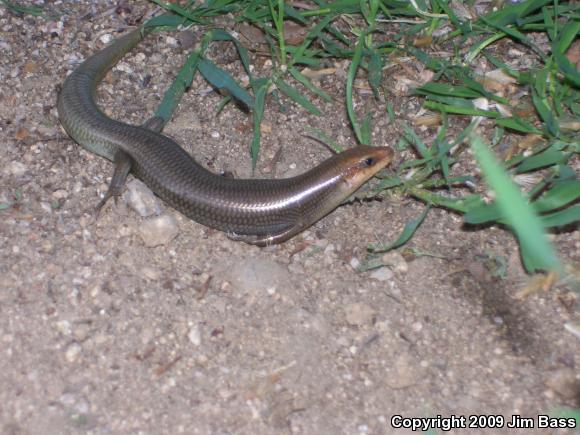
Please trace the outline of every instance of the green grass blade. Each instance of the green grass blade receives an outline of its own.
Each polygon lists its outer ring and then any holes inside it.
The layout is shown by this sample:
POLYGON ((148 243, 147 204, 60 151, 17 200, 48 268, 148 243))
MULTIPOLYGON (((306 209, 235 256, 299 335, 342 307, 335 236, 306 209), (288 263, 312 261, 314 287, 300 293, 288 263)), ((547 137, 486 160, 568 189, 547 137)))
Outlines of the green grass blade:
POLYGON ((554 24, 554 20, 550 9, 545 7, 542 10, 543 20, 546 27, 548 36, 549 36, 550 40, 555 41, 557 37, 556 29, 555 28, 554 24))
POLYGON ((482 41, 478 44, 473 45, 470 49, 468 54, 466 56, 465 60, 467 64, 471 64, 477 56, 481 53, 484 48, 493 43, 505 37, 506 36, 503 32, 499 32, 482 41))
POLYGON ((580 73, 572 63, 562 53, 556 52, 554 54, 554 58, 559 70, 571 83, 580 88, 580 73))
POLYGON ((275 79, 274 83, 275 83, 277 88, 284 94, 300 105, 308 111, 313 114, 319 116, 323 113, 312 103, 303 95, 299 93, 296 89, 281 79, 275 79))
POLYGON ((567 225, 576 222, 580 222, 580 205, 575 205, 565 209, 551 214, 542 216, 541 219, 544 227, 548 228, 559 227, 567 225))
POLYGON ((293 78, 299 82, 309 90, 323 99, 328 102, 332 101, 332 98, 323 90, 316 86, 305 76, 295 67, 290 67, 289 71, 293 78))
POLYGON ((198 11, 185 8, 174 3, 164 2, 160 0, 151 0, 151 1, 164 9, 182 17, 186 18, 193 22, 199 23, 203 23, 203 19, 201 19, 200 15, 197 13, 198 11))
POLYGON ((564 418, 571 419, 575 420, 575 426, 576 428, 580 427, 580 409, 576 408, 575 409, 571 408, 561 407, 554 410, 551 414, 559 418, 564 418))
POLYGON ((361 133, 361 129, 355 113, 353 99, 353 87, 356 74, 362 58, 362 54, 364 46, 364 36, 361 35, 356 46, 355 51, 348 70, 346 89, 346 105, 349 118, 357 139, 359 143, 369 145, 364 142, 361 133))
POLYGON ((501 24, 492 21, 487 19, 487 18, 483 16, 479 18, 485 23, 499 30, 513 38, 513 39, 522 43, 526 45, 532 49, 539 57, 545 61, 547 60, 547 57, 541 49, 530 39, 526 35, 519 31, 514 27, 507 27, 501 24))
POLYGON ((464 107, 448 105, 430 101, 424 103, 424 107, 429 109, 436 110, 447 113, 454 114, 473 116, 482 116, 492 118, 499 118, 501 115, 498 111, 490 111, 479 109, 472 109, 464 107))
POLYGON ((367 249, 371 252, 376 253, 383 253, 401 246, 405 244, 413 235, 419 227, 424 221, 431 207, 432 206, 428 205, 417 218, 408 221, 403 230, 397 239, 388 245, 384 245, 383 243, 375 244, 370 245, 367 249))
POLYGON ((338 145, 334 139, 321 130, 307 125, 306 129, 312 138, 326 145, 331 148, 334 152, 339 153, 343 151, 343 148, 339 145, 338 145))
POLYGON ((253 81, 252 86, 254 91, 255 101, 255 105, 253 111, 253 138, 250 150, 252 161, 252 168, 255 169, 259 155, 261 134, 261 120, 262 122, 265 106, 265 100, 270 83, 269 79, 261 78, 253 81))
POLYGON ((334 18, 334 15, 328 15, 309 31, 301 45, 293 52, 293 57, 289 63, 290 66, 294 64, 298 59, 302 58, 305 52, 310 45, 314 39, 316 39, 334 18))
POLYGON ((544 6, 552 2, 554 0, 529 0, 524 2, 520 2, 516 4, 508 4, 498 10, 491 13, 486 16, 486 20, 491 22, 496 25, 503 26, 514 24, 523 19, 523 18, 540 9, 544 6))
POLYGON ((532 91, 532 99, 535 107, 540 117, 545 123, 547 130, 553 135, 557 137, 559 136, 559 127, 553 111, 551 109, 547 100, 546 91, 548 76, 548 72, 545 68, 537 72, 536 77, 532 91))
POLYGON ((526 270, 532 273, 538 270, 555 271, 561 271, 561 266, 553 248, 544 234, 542 222, 535 214, 532 208, 522 196, 507 174, 488 148, 483 139, 475 134, 471 134, 469 141, 475 156, 483 172, 486 181, 496 194, 496 202, 503 216, 510 225, 517 237, 520 244, 522 257, 526 270))
POLYGON ((532 203, 536 212, 541 213, 561 208, 579 199, 580 197, 580 180, 567 180, 555 184, 553 188, 549 190, 532 203))
POLYGON ((367 113, 361 125, 361 129, 360 131, 362 140, 361 143, 366 144, 370 144, 371 142, 371 117, 370 113, 367 113))
POLYGON ((429 94, 427 97, 429 101, 441 103, 445 105, 464 108, 469 109, 476 109, 473 102, 473 99, 460 98, 456 97, 446 96, 435 94, 429 94))
POLYGON ((225 90, 227 94, 231 95, 250 109, 254 107, 254 101, 247 91, 240 86, 231 76, 229 73, 215 65, 214 63, 204 58, 200 58, 198 65, 198 68, 200 72, 209 83, 221 90, 225 90))
POLYGON ((544 152, 525 158, 516 168, 517 173, 523 173, 550 166, 560 164, 566 164, 570 157, 570 154, 549 148, 549 149, 544 152))
POLYGON ((182 97, 185 91, 190 87, 196 72, 200 57, 199 52, 195 52, 190 54, 177 76, 165 93, 162 101, 156 110, 155 115, 163 119, 164 124, 168 122, 172 116, 182 97))
POLYGON ((416 88, 416 92, 425 95, 436 94, 445 96, 449 96, 463 98, 479 98, 483 94, 465 86, 455 86, 448 84, 430 82, 418 88, 416 88))
POLYGON ((527 123, 520 118, 516 117, 512 118, 504 118, 496 119, 496 125, 507 128, 524 133, 541 135, 542 131, 537 129, 530 124, 527 123))
POLYGON ((284 5, 284 14, 289 17, 296 21, 302 23, 300 24, 307 25, 308 21, 302 16, 298 10, 294 8, 290 5, 286 3, 284 5))
POLYGON ((565 53, 568 48, 575 39, 577 35, 580 31, 580 21, 569 20, 563 28, 556 43, 553 48, 554 52, 565 53))
POLYGON ((160 15, 149 20, 145 23, 144 27, 166 27, 174 29, 183 24, 189 21, 188 19, 177 15, 166 13, 167 14, 160 15))
MULTIPOLYGON (((558 183, 531 204, 536 213, 544 213, 561 208, 572 203, 580 198, 580 180, 570 180, 558 183)), ((464 215, 464 222, 473 225, 486 223, 496 221, 500 223, 506 223, 502 218, 501 211, 496 203, 482 205, 471 210, 464 215)), ((549 218, 550 226, 555 226, 564 225, 560 222, 570 223, 569 219, 576 215, 577 212, 569 212, 564 210, 554 214, 549 218)), ((546 227, 545 219, 549 216, 540 216, 546 227)))
POLYGON ((228 32, 222 29, 213 29, 210 36, 211 40, 216 41, 231 41, 235 46, 245 71, 248 76, 252 79, 250 67, 250 59, 248 53, 245 47, 241 44, 239 40, 233 36, 228 32))
POLYGON ((422 159, 429 159, 433 153, 431 151, 422 140, 408 124, 404 123, 402 124, 404 131, 404 136, 407 141, 416 149, 422 159))
POLYGON ((459 198, 454 198, 447 196, 445 196, 422 189, 413 187, 408 189, 408 192, 413 196, 421 200, 426 203, 436 206, 460 212, 465 213, 474 208, 480 206, 484 203, 480 195, 474 194, 459 198))
POLYGON ((477 225, 494 221, 500 220, 502 215, 499 209, 495 203, 489 204, 484 204, 467 212, 463 217, 464 223, 472 225, 477 225))
POLYGON ((368 82, 371 87, 375 99, 379 100, 379 89, 381 85, 382 77, 382 73, 383 63, 382 58, 379 53, 375 50, 370 50, 370 58, 368 64, 368 82))
POLYGON ((385 178, 381 180, 373 191, 371 196, 375 196, 378 193, 384 190, 391 189, 391 188, 399 186, 403 184, 403 180, 398 176, 395 176, 391 177, 385 178))
POLYGON ((12 13, 28 15, 37 16, 42 16, 44 11, 42 7, 38 6, 22 6, 14 2, 6 0, 0 0, 12 13))

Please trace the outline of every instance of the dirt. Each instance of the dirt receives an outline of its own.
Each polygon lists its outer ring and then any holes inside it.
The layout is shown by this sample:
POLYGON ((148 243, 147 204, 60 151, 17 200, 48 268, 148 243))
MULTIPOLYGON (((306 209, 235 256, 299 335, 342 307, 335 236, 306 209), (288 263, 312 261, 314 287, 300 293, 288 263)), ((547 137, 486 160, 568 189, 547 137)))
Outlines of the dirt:
MULTIPOLYGON (((579 318, 575 296, 565 282, 521 300, 514 297, 527 283, 513 236, 501 228, 465 229, 460 217, 434 208, 407 247, 399 249, 398 266, 378 273, 356 271, 352 266, 365 259, 367 244, 394 240, 408 221, 420 214, 425 205, 400 195, 342 206, 312 228, 283 245, 261 249, 229 240, 225 235, 192 222, 158 200, 162 214, 177 222, 178 234, 160 246, 147 247, 140 233, 146 221, 122 201, 108 206, 95 221, 91 211, 106 190, 113 165, 79 147, 60 129, 56 109, 56 88, 82 59, 104 46, 104 42, 154 10, 153 3, 136 2, 120 14, 115 2, 53 1, 47 6, 65 14, 55 20, 16 15, 0 7, 0 204, 6 205, 0 212, 0 432, 7 434, 122 433, 217 433, 389 434, 404 431, 393 426, 392 416, 415 417, 503 415, 494 429, 454 429, 452 433, 505 433, 513 415, 534 419, 534 433, 568 433, 552 429, 537 429, 538 417, 562 406, 578 407, 580 340, 564 329, 564 324, 579 318), (489 264, 506 266, 501 274, 489 264)), ((329 155, 326 148, 302 136, 310 126, 324 131, 345 148, 355 144, 342 101, 347 64, 338 62, 336 74, 323 78, 319 85, 336 98, 332 103, 314 100, 326 115, 315 118, 286 99, 268 99, 260 159, 255 176, 284 177, 306 170, 329 155), (279 161, 271 161, 281 147, 279 161)), ((166 131, 209 169, 234 171, 236 177, 252 176, 249 152, 252 118, 231 103, 216 117, 220 97, 198 75, 166 131)), ((152 35, 114 69, 99 88, 99 104, 110 116, 136 125, 148 119, 187 55, 177 34, 152 35)), ((384 108, 373 114, 373 143, 395 145, 401 127, 389 121, 384 108)), ((580 232, 573 228, 551 237, 564 261, 574 264, 580 256, 580 232)), ((243 73, 228 43, 215 43, 209 56, 241 80, 243 73)), ((405 119, 421 107, 415 96, 394 99, 396 118, 405 119)), ((374 108, 372 94, 358 92, 357 103, 374 108)), ((265 75, 270 67, 266 58, 254 58, 257 70, 265 75)), ((434 138, 437 129, 425 128, 424 139, 434 138)), ((394 69, 388 73, 403 78, 408 69, 394 69)), ((196 42, 204 29, 192 28, 196 42)), ((509 433, 532 433, 523 428, 509 433)), ((395 167, 406 157, 399 154, 395 167)))

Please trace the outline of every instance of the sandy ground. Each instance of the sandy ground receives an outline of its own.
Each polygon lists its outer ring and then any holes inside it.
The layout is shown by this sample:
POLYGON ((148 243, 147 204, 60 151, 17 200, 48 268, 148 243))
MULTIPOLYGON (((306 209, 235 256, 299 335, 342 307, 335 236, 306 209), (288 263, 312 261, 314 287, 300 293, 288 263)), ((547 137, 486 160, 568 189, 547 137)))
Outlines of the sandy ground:
MULTIPOLYGON (((154 7, 146 2, 131 3, 128 13, 117 14, 114 2, 54 1, 48 7, 65 14, 55 20, 16 16, 0 6, 0 205, 0 403, 1 434, 132 433, 264 434, 275 433, 330 434, 399 434, 392 424, 392 416, 415 417, 501 415, 506 421, 494 429, 471 429, 468 433, 505 433, 513 414, 535 419, 561 405, 578 406, 580 340, 562 328, 565 322, 579 318, 573 295, 564 284, 521 301, 513 297, 526 283, 512 235, 496 227, 466 231, 459 216, 433 209, 409 245, 417 255, 392 254, 387 260, 395 266, 361 274, 351 267, 364 259, 367 243, 393 240, 408 220, 419 215, 424 205, 400 196, 343 206, 306 232, 284 245, 262 249, 233 241, 188 219, 153 198, 153 217, 143 218, 132 209, 128 196, 106 208, 95 223, 90 212, 106 189, 113 165, 79 148, 60 128, 55 107, 57 86, 80 61, 154 7), (157 218, 174 225, 174 232, 157 247, 146 246, 151 221, 157 218), (507 266, 503 278, 494 277, 491 258, 507 266)), ((337 73, 319 84, 337 99, 330 104, 315 101, 327 115, 313 118, 287 100, 269 100, 257 177, 282 177, 301 172, 328 156, 328 150, 302 136, 309 126, 323 130, 346 148, 354 143, 342 103, 347 64, 339 63, 337 73), (276 165, 269 164, 281 146, 281 156, 276 165)), ((220 97, 198 76, 166 131, 208 168, 233 171, 238 177, 250 177, 251 118, 232 104, 215 117, 220 97)), ((161 34, 150 37, 108 75, 99 91, 99 103, 110 116, 139 124, 149 117, 187 54, 187 35, 161 34)), ((579 261, 580 235, 577 229, 552 237, 565 261, 579 261)), ((377 109, 372 137, 376 144, 395 144, 400 131, 377 109)), ((230 45, 215 44, 209 56, 241 78, 240 66, 230 45)), ((406 96, 395 100, 396 114, 403 119, 418 111, 420 100, 406 96)), ((372 108, 372 96, 361 93, 357 101, 372 108)), ((257 70, 268 71, 267 59, 257 59, 257 70)), ((428 129, 422 133, 427 141, 437 132, 428 129)), ((193 29, 194 42, 204 29, 193 29)), ((533 433, 561 433, 535 428, 533 433)), ((509 433, 532 433, 522 428, 509 433)))

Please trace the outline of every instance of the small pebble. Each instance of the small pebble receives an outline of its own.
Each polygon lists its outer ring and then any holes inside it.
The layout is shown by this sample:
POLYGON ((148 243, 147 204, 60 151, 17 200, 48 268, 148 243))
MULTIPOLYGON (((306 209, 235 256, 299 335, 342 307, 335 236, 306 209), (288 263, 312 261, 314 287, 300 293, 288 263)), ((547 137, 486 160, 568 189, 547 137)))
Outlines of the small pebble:
POLYGON ((380 281, 388 281, 392 279, 394 275, 393 271, 390 268, 386 267, 380 267, 380 268, 373 270, 370 275, 371 278, 380 281))
POLYGON ((56 322, 56 328, 60 334, 67 336, 71 334, 71 323, 67 320, 63 320, 56 322))
POLYGON ((39 203, 44 212, 48 213, 52 213, 53 210, 51 204, 47 202, 43 201, 39 203))
POLYGON ((100 36, 99 39, 103 44, 107 44, 111 42, 113 40, 113 36, 111 34, 107 33, 100 36))
POLYGON ((120 62, 116 67, 116 69, 125 73, 129 74, 133 74, 134 72, 134 71, 127 63, 123 62, 120 62))
POLYGON ((193 345, 198 347, 201 343, 201 332, 198 326, 196 325, 189 330, 188 334, 188 338, 193 345))
POLYGON ((120 237, 128 237, 133 234, 133 229, 127 225, 121 225, 118 229, 118 233, 120 237))
POLYGON ((16 177, 20 177, 20 176, 24 175, 27 170, 27 166, 24 164, 20 162, 16 161, 12 161, 8 166, 7 168, 7 172, 12 175, 16 177))
POLYGON ((566 399, 572 400, 577 397, 578 393, 580 390, 580 376, 576 374, 574 370, 569 368, 563 368, 549 373, 548 377, 545 382, 546 386, 563 398, 566 399))
POLYGON ((401 274, 406 274, 408 271, 408 263, 400 253, 396 251, 392 251, 387 253, 382 256, 382 260, 383 264, 390 266, 392 270, 401 274))
POLYGON ((376 314, 375 310, 371 307, 363 303, 354 303, 345 307, 345 314, 346 320, 350 325, 357 326, 361 326, 367 324, 372 324, 375 318, 376 314))
POLYGON ((234 264, 226 265, 226 269, 223 272, 223 278, 233 284, 237 290, 248 292, 260 297, 265 293, 272 295, 280 289, 286 289, 293 285, 292 281, 288 268, 268 258, 254 258, 249 260, 235 261, 234 264))
POLYGON ((67 348, 65 353, 65 357, 68 362, 73 363, 77 361, 82 351, 82 347, 77 343, 71 343, 67 348))
POLYGON ((361 264, 360 260, 356 257, 352 257, 349 263, 352 268, 357 272, 361 264))
POLYGON ((52 252, 54 249, 54 244, 49 240, 43 240, 41 244, 42 250, 47 253, 47 254, 52 252))
POLYGON ((421 373, 420 370, 412 356, 406 353, 401 353, 394 362, 393 366, 388 371, 385 376, 385 382, 389 388, 396 389, 401 389, 409 387, 419 382, 421 373))
POLYGON ((177 39, 171 36, 166 36, 166 43, 169 47, 173 48, 177 48, 179 45, 177 39))
POLYGON ((423 328, 423 324, 419 322, 414 322, 411 326, 414 332, 420 332, 423 328))
POLYGON ((134 178, 127 186, 127 189, 123 196, 123 198, 130 208, 143 217, 148 217, 154 215, 160 215, 162 211, 158 198, 153 193, 144 183, 134 178))
POLYGON ((89 325, 85 323, 81 323, 81 324, 76 325, 73 332, 75 339, 79 341, 80 342, 84 341, 88 337, 90 330, 89 325))
POLYGON ((68 408, 73 410, 80 414, 89 412, 89 405, 86 399, 77 397, 74 393, 65 393, 61 395, 60 400, 61 404, 68 408))
POLYGON ((66 199, 69 195, 67 190, 63 189, 58 189, 52 193, 52 197, 56 199, 66 199))
POLYGON ((159 280, 160 276, 161 278, 161 273, 158 269, 150 267, 145 267, 141 269, 141 274, 147 279, 153 281, 159 280))
POLYGON ((167 244, 175 238, 179 232, 179 228, 176 219, 169 215, 163 215, 146 220, 140 227, 139 232, 143 241, 147 247, 153 247, 167 244))
POLYGON ((564 325, 565 329, 574 335, 578 338, 580 338, 580 322, 576 321, 577 322, 569 322, 564 325))

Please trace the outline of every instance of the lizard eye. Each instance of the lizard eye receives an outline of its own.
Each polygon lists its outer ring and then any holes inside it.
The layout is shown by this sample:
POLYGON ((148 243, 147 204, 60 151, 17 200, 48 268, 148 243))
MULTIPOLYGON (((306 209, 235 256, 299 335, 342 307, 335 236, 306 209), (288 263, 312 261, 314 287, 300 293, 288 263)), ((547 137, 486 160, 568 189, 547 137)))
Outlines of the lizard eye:
POLYGON ((367 157, 367 158, 362 161, 364 162, 362 162, 364 166, 369 167, 373 166, 375 163, 375 159, 372 157, 367 157))

